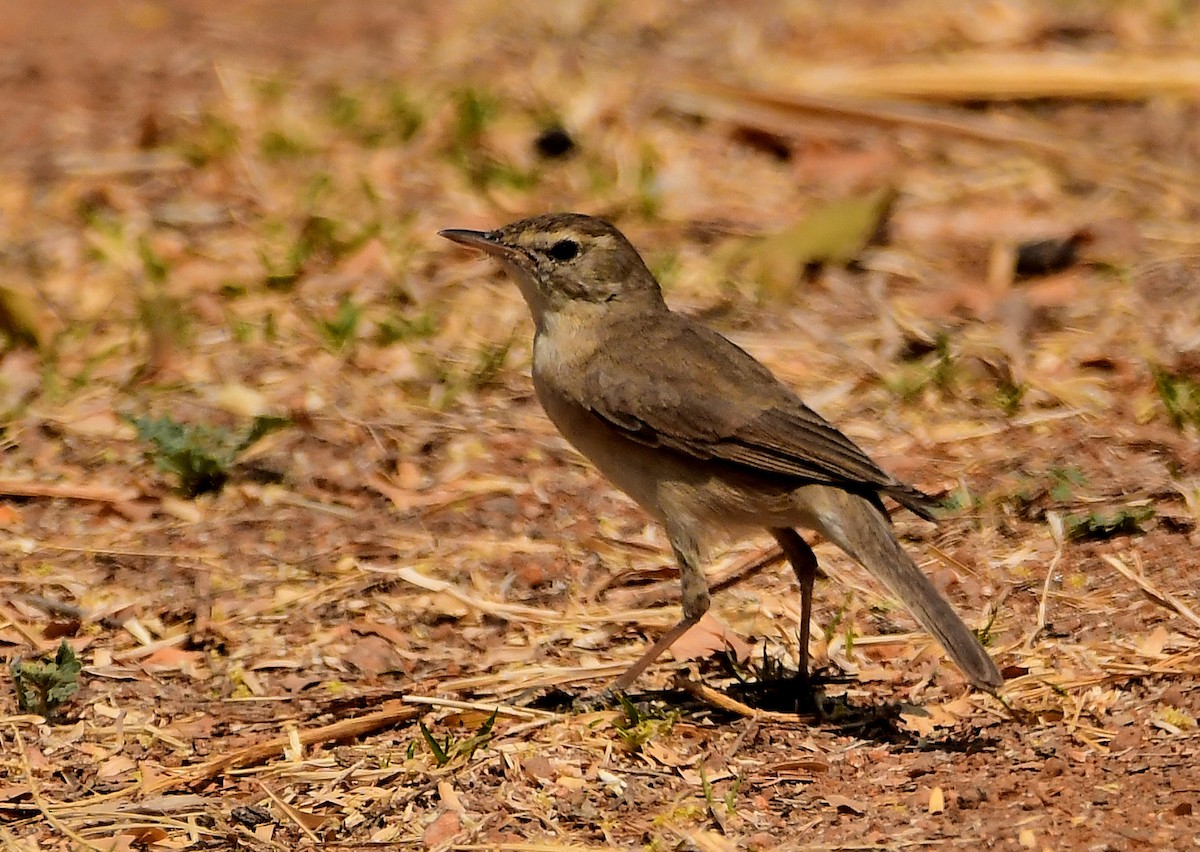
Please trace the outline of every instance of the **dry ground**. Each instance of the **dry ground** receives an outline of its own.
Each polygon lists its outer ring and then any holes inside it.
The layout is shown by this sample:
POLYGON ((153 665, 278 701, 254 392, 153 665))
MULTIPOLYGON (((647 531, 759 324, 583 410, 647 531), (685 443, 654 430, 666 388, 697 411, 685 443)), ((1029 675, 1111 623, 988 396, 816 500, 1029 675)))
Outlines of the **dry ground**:
MULTIPOLYGON (((1198 12, 1181 3, 673 3, 100 2, 7 4, 0 26, 0 409, 3 413, 0 525, 0 657, 36 659, 67 639, 83 662, 79 689, 50 720, 20 710, 8 668, 0 684, 0 846, 7 850, 245 848, 664 849, 1195 848, 1200 632, 1195 574, 1200 508, 1200 234, 1198 12), (639 710, 569 714, 569 698, 604 683, 677 616, 664 537, 558 439, 531 397, 526 309, 495 267, 436 238, 439 227, 486 227, 553 208, 608 215, 643 249, 674 305, 704 318, 758 355, 895 473, 947 498, 940 526, 896 515, 911 550, 986 640, 1009 680, 1001 700, 976 694, 866 575, 822 544, 815 652, 831 677, 814 709, 787 687, 754 682, 794 666, 798 602, 787 571, 772 567, 716 597, 709 645, 750 648, 739 665, 697 643, 655 666, 640 685, 639 710), (762 246, 747 236, 783 232, 826 202, 894 190, 884 232, 852 260, 804 269, 803 236, 762 246), (225 488, 190 498, 130 423, 139 417, 207 427, 228 440, 213 462, 225 488), (1077 235, 1077 257, 1053 274, 1013 276, 1016 245, 1077 235), (263 414, 288 420, 246 450, 230 446, 263 414)), ((765 540, 719 552, 713 570, 739 570, 771 554, 765 540)))

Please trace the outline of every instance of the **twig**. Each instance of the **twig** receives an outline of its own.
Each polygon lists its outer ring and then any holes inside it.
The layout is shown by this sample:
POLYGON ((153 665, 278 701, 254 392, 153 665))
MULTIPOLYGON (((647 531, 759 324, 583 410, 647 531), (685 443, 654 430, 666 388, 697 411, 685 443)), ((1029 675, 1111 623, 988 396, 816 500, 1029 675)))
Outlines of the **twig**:
POLYGON ((415 718, 422 712, 416 708, 397 705, 360 717, 340 721, 314 729, 298 732, 296 736, 284 735, 262 743, 240 749, 205 763, 184 774, 163 779, 145 786, 143 795, 151 795, 182 786, 194 785, 209 780, 234 769, 261 763, 282 753, 296 741, 305 746, 326 742, 360 737, 415 718))
POLYGON ((285 802, 264 784, 259 782, 259 787, 287 816, 314 844, 319 845, 320 839, 305 823, 301 817, 301 813, 296 808, 285 802))
POLYGON ((1116 556, 1109 554, 1104 554, 1102 558, 1124 576, 1142 589, 1145 594, 1156 604, 1186 619, 1200 629, 1200 617, 1181 601, 1170 593, 1160 589, 1150 583, 1141 571, 1142 567, 1140 557, 1135 553, 1134 558, 1138 565, 1138 571, 1134 571, 1116 556))
POLYGON ((1047 516, 1052 536, 1056 546, 1056 550, 1048 568, 1039 604, 1037 623, 1035 628, 1026 639, 1026 647, 1031 647, 1036 638, 1046 629, 1048 618, 1048 601, 1050 593, 1063 553, 1064 531, 1063 522, 1060 514, 1056 512, 1049 512, 1047 516))
POLYGON ((32 767, 25 752, 25 745, 19 729, 14 726, 12 730, 23 770, 28 780, 30 793, 38 810, 53 827, 82 846, 95 852, 106 852, 102 848, 90 842, 70 828, 53 814, 41 794, 35 779, 32 767))
POLYGON ((772 92, 711 80, 691 80, 676 84, 662 95, 668 106, 682 112, 746 124, 785 134, 806 130, 810 119, 817 118, 854 122, 885 128, 910 128, 940 135, 1014 147, 1047 156, 1074 170, 1088 169, 1098 173, 1117 174, 1128 180, 1146 183, 1158 188, 1187 189, 1194 193, 1200 189, 1193 177, 1161 164, 1142 159, 1134 165, 1090 146, 1061 139, 1032 128, 1016 128, 952 111, 898 103, 861 101, 847 96, 831 97, 793 92, 772 92))
POLYGON ((100 485, 88 485, 60 482, 54 483, 7 479, 0 479, 0 496, 9 496, 35 498, 56 498, 108 503, 121 503, 135 499, 139 494, 133 490, 100 485))
POLYGON ((400 699, 406 703, 460 710, 475 710, 488 713, 496 713, 527 721, 547 718, 552 719, 559 718, 559 714, 546 711, 541 711, 504 704, 487 702, 472 702, 426 696, 408 695, 400 699))
POLYGON ((753 708, 705 685, 681 675, 677 675, 674 680, 674 685, 684 690, 704 703, 722 710, 751 719, 758 717, 762 714, 753 708))

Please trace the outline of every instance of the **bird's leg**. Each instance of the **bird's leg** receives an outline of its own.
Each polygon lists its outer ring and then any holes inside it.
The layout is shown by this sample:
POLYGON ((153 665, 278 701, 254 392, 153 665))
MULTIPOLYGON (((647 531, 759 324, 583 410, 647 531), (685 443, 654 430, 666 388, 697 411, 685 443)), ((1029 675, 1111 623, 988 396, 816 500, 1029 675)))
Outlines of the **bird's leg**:
POLYGON ((677 535, 669 531, 675 556, 679 564, 682 593, 682 615, 678 623, 665 633, 639 658, 605 690, 603 697, 610 697, 632 685, 642 672, 681 636, 701 619, 710 606, 710 596, 706 578, 700 564, 698 548, 687 536, 677 535))
POLYGON ((790 528, 773 528, 771 532, 793 568, 800 587, 801 603, 799 678, 803 681, 807 681, 809 676, 809 646, 811 627, 811 618, 814 583, 819 571, 816 557, 811 548, 795 530, 790 528))

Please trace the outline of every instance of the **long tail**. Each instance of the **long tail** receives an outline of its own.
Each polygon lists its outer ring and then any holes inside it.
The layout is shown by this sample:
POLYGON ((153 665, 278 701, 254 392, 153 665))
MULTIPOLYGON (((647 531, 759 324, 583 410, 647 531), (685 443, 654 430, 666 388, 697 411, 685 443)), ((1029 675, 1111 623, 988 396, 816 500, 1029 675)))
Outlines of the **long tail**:
POLYGON ((820 532, 855 559, 886 585, 890 592, 900 600, 926 630, 936 638, 975 687, 994 693, 1004 681, 995 664, 976 637, 901 547, 881 512, 865 498, 835 488, 823 487, 809 502, 821 524, 820 532))

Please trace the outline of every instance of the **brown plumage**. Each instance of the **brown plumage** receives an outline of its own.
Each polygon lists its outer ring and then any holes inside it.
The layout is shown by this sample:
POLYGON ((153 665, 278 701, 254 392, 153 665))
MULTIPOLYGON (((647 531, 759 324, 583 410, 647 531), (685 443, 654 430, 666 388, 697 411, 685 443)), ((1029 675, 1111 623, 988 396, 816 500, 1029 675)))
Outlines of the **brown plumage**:
POLYGON ((810 408, 749 354, 719 334, 667 307, 654 277, 622 234, 605 221, 578 214, 552 214, 519 221, 490 232, 447 230, 442 236, 495 255, 513 272, 535 322, 533 380, 540 402, 561 433, 614 483, 664 524, 681 570, 683 616, 611 686, 622 690, 707 611, 710 596, 700 563, 703 546, 713 538, 762 527, 772 532, 792 565, 802 590, 801 667, 806 672, 813 581, 818 573, 815 555, 793 527, 817 530, 876 575, 941 643, 974 685, 991 692, 1003 683, 998 670, 977 639, 897 543, 880 500, 884 495, 931 521, 931 498, 884 472, 854 443, 810 408))

